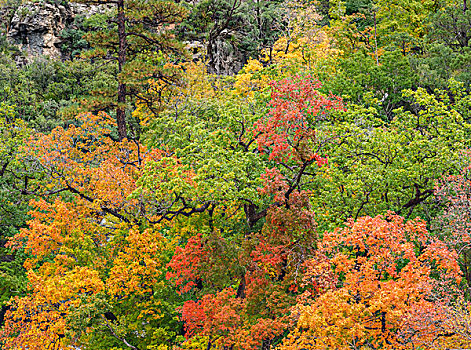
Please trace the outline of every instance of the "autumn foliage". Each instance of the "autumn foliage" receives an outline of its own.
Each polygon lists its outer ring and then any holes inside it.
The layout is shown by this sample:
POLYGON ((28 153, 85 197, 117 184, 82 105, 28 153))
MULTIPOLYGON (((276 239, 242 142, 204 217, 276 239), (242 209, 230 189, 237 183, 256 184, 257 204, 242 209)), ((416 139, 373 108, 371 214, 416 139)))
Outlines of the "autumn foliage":
POLYGON ((430 237, 422 220, 407 221, 398 216, 389 215, 385 217, 362 217, 355 222, 350 221, 346 228, 325 234, 316 257, 306 263, 307 272, 302 281, 306 289, 292 313, 297 320, 297 327, 284 342, 282 349, 310 347, 322 349, 367 347, 377 349, 413 349, 424 346, 428 348, 433 342, 440 343, 442 329, 436 326, 447 320, 444 309, 457 289, 461 275, 456 259, 456 252, 447 248, 444 243, 430 237))
POLYGON ((116 348, 125 347, 136 349, 162 347, 248 350, 269 347, 284 349, 313 348, 340 348, 409 349, 440 344, 464 344, 464 339, 449 320, 467 312, 459 289, 461 274, 455 249, 428 233, 424 220, 416 219, 408 221, 392 213, 382 216, 360 218, 332 231, 320 232, 316 221, 319 209, 313 206, 316 176, 330 166, 324 145, 336 138, 320 138, 318 129, 324 121, 346 111, 343 101, 337 96, 323 94, 321 82, 310 76, 294 76, 270 83, 267 108, 256 119, 232 122, 237 115, 227 115, 228 125, 218 125, 209 133, 195 138, 191 128, 187 140, 176 143, 151 149, 134 140, 113 140, 114 120, 104 113, 80 115, 68 128, 57 128, 47 135, 32 136, 24 155, 41 170, 47 180, 36 179, 29 190, 39 198, 31 201, 30 219, 25 227, 9 241, 9 247, 29 254, 24 264, 30 283, 28 295, 12 299, 1 337, 5 349, 41 349, 45 341, 58 349, 108 342, 116 348), (226 169, 218 158, 245 159, 259 168, 226 169), (213 144, 217 158, 206 158, 203 145, 213 144))
POLYGON ((80 114, 47 133, 24 132, 5 153, 6 161, 27 164, 35 175, 13 174, 15 189, 29 198, 29 211, 22 225, 4 243, 6 250, 21 257, 26 282, 24 292, 9 299, 0 336, 0 348, 13 350, 70 349, 245 350, 268 349, 444 349, 471 345, 470 266, 470 167, 456 173, 460 150, 469 144, 468 104, 451 101, 446 91, 436 96, 421 88, 403 94, 408 100, 392 108, 386 91, 381 97, 365 94, 363 106, 347 94, 332 94, 330 88, 355 93, 352 86, 336 86, 335 74, 347 74, 348 67, 339 63, 345 53, 361 51, 370 59, 377 59, 375 68, 360 78, 368 79, 384 69, 378 62, 389 55, 372 47, 373 29, 370 25, 360 30, 351 20, 367 20, 367 15, 346 16, 340 3, 331 2, 328 9, 333 19, 331 29, 303 32, 319 18, 314 8, 289 5, 293 31, 279 38, 259 59, 251 58, 240 73, 226 79, 209 74, 203 62, 168 63, 155 52, 151 61, 139 54, 139 61, 155 73, 151 78, 134 71, 126 83, 136 102, 131 113, 124 113, 128 105, 119 107, 135 137, 118 136, 115 118, 104 112, 80 114), (158 63, 176 74, 169 80, 152 66, 158 63), (334 41, 351 39, 351 48, 340 50, 334 41))
MULTIPOLYGON (((45 198, 31 201, 31 218, 28 222, 28 227, 21 230, 9 244, 14 249, 24 249, 29 255, 24 264, 30 283, 30 292, 26 297, 13 299, 2 334, 4 349, 44 349, 45 343, 58 349, 64 349, 89 342, 92 330, 107 329, 117 344, 127 342, 128 330, 123 335, 115 321, 119 318, 119 325, 131 329, 142 323, 146 324, 159 323, 164 316, 159 301, 152 296, 157 292, 165 294, 165 274, 163 270, 168 259, 167 252, 172 243, 162 236, 159 225, 144 225, 148 221, 146 207, 138 198, 131 198, 142 163, 147 159, 159 159, 161 152, 149 152, 139 143, 130 141, 116 142, 109 135, 110 127, 114 122, 105 114, 84 114, 77 119, 79 125, 56 129, 49 135, 39 135, 31 139, 28 154, 49 177, 49 182, 37 184, 35 190, 45 198)), ((148 344, 152 341, 150 335, 142 341, 148 344)))
POLYGON ((316 153, 315 141, 316 126, 330 111, 343 108, 342 100, 336 96, 325 97, 320 91, 321 83, 311 76, 301 77, 296 76, 292 78, 288 78, 270 84, 272 88, 269 116, 265 119, 260 120, 257 124, 257 131, 261 134, 257 139, 258 149, 269 149, 269 159, 281 162, 290 159, 300 162, 314 160, 320 165, 324 164, 326 160, 316 153))

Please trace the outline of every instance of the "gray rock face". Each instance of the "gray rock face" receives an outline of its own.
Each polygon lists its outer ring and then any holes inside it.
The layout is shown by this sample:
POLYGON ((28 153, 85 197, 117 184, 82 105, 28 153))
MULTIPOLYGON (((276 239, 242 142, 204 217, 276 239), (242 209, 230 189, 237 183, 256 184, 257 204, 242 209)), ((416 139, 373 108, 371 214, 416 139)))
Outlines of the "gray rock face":
POLYGON ((209 41, 207 44, 206 50, 208 70, 211 73, 219 75, 234 75, 240 70, 246 62, 246 59, 241 51, 239 51, 235 45, 228 39, 234 34, 227 30, 223 30, 219 36, 209 41))
POLYGON ((16 45, 26 53, 27 57, 32 57, 40 55, 46 55, 55 58, 60 58, 61 55, 59 45, 61 41, 60 37, 60 33, 73 19, 73 14, 70 7, 59 4, 55 4, 43 2, 41 3, 27 3, 19 6, 12 18, 10 29, 6 36, 10 42, 16 45))
POLYGON ((74 3, 68 4, 51 3, 42 1, 44 2, 27 3, 20 5, 15 12, 12 18, 10 27, 6 37, 11 43, 16 45, 25 52, 27 60, 40 55, 44 55, 57 59, 61 57, 60 45, 62 41, 60 34, 67 26, 71 25, 75 16, 80 15, 88 17, 96 13, 102 12, 107 9, 100 5, 87 5, 74 3))

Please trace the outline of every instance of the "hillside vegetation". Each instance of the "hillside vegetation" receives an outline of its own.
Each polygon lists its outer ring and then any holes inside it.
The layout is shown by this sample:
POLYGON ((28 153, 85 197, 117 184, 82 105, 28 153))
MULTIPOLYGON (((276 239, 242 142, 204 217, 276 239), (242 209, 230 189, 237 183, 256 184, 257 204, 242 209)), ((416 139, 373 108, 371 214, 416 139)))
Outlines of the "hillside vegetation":
POLYGON ((0 7, 0 350, 155 350, 448 349, 471 348, 471 12, 467 0, 207 0, 179 2, 155 0, 84 0, 81 5, 62 2, 3 0, 0 7), (42 13, 53 13, 54 32, 40 25, 42 13), (89 13, 72 10, 84 6, 95 9, 89 13))

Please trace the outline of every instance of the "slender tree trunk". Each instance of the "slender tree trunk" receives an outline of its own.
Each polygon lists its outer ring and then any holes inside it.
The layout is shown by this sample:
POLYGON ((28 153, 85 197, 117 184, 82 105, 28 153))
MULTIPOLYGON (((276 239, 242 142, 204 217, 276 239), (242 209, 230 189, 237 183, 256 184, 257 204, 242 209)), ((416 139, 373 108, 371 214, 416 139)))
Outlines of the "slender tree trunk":
MULTIPOLYGON (((124 7, 124 0, 119 0, 117 4, 118 13, 117 17, 118 33, 119 46, 118 49, 118 75, 122 72, 126 59, 126 48, 127 44, 126 39, 125 16, 124 7)), ((118 77, 118 87, 117 102, 118 102, 116 114, 118 130, 119 139, 120 141, 127 137, 126 122, 125 115, 126 93, 126 84, 120 81, 118 77)))
POLYGON ((377 37, 377 27, 376 14, 376 10, 375 8, 373 13, 374 23, 374 31, 375 49, 375 53, 376 63, 378 67, 379 65, 378 54, 377 37))

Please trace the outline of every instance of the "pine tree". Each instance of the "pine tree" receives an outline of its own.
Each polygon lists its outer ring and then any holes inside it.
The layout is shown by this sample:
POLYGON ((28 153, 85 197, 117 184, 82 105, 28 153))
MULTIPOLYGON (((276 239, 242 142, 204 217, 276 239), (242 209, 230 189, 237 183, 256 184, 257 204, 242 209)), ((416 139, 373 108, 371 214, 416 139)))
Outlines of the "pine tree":
MULTIPOLYGON (((172 33, 173 28, 186 17, 186 10, 181 6, 171 1, 147 0, 81 0, 89 4, 103 4, 112 6, 111 10, 106 14, 106 24, 100 23, 98 29, 90 32, 86 37, 93 49, 88 52, 85 56, 93 60, 102 59, 107 62, 117 62, 117 70, 115 74, 118 88, 110 93, 104 92, 105 98, 104 105, 108 107, 115 107, 119 138, 121 140, 127 137, 126 116, 126 109, 127 97, 131 95, 138 98, 141 92, 146 90, 152 80, 170 84, 175 81, 176 74, 165 65, 171 61, 175 62, 186 56, 183 45, 176 40, 172 33)), ((148 101, 141 96, 144 101, 148 101)))

